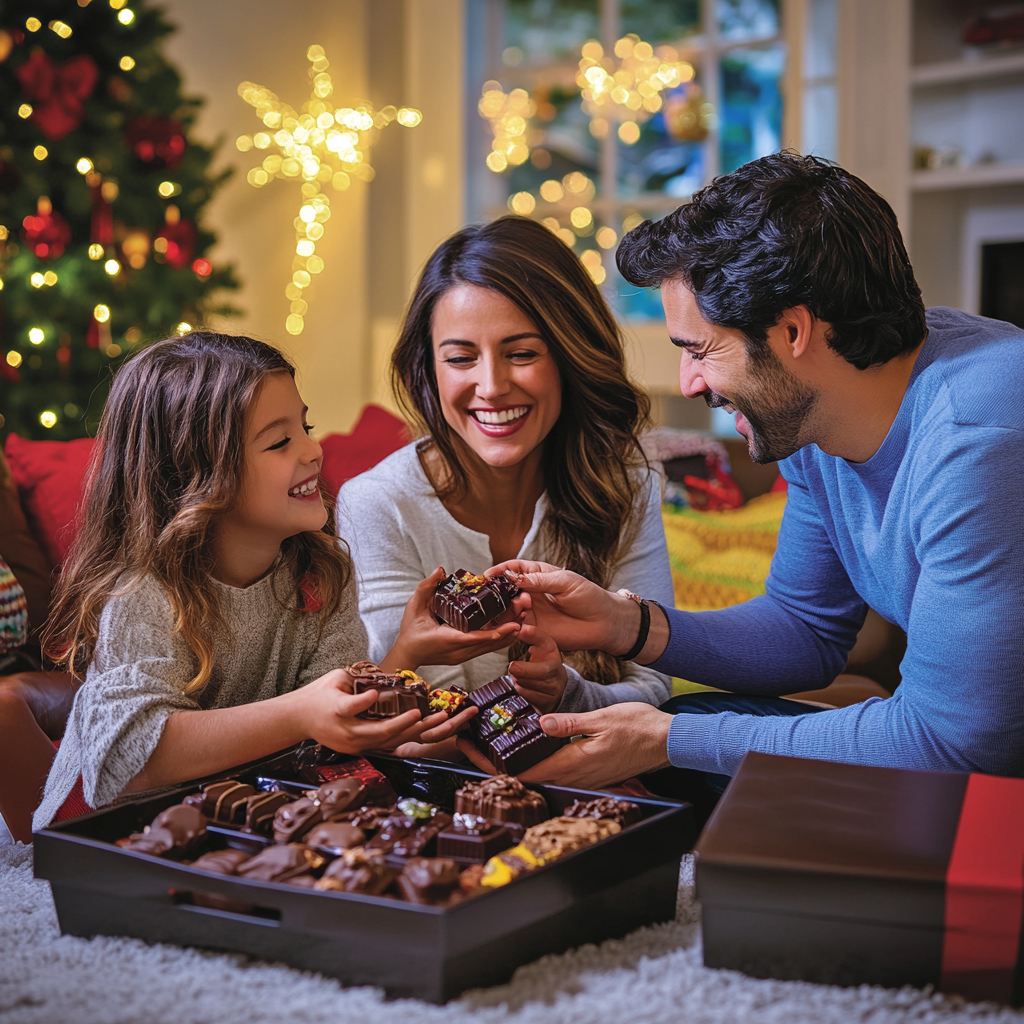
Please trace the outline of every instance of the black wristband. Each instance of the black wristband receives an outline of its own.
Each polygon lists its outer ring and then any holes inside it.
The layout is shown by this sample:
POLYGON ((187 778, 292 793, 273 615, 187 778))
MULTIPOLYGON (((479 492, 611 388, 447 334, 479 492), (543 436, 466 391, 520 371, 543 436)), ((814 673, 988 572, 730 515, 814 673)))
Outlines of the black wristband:
POLYGON ((650 627, 650 611, 648 603, 644 600, 640 599, 638 602, 641 614, 640 625, 637 639, 634 645, 624 654, 620 656, 621 660, 632 660, 640 654, 646 644, 648 638, 650 627))

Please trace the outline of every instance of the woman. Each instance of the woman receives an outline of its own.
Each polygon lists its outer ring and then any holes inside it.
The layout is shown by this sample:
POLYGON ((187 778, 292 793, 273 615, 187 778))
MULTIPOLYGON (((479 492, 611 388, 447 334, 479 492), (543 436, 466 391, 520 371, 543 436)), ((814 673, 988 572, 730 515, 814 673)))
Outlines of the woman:
MULTIPOLYGON (((620 328, 577 257, 544 226, 525 218, 505 217, 485 226, 464 228, 442 244, 428 260, 411 303, 391 362, 396 397, 426 435, 342 486, 338 503, 338 529, 351 545, 360 592, 360 611, 370 635, 370 658, 381 656, 394 643, 404 616, 428 618, 423 588, 414 596, 417 584, 441 567, 477 572, 511 558, 556 562, 612 589, 638 590, 671 606, 674 599, 660 509, 660 482, 644 460, 636 434, 647 420, 648 399, 627 379, 620 328)), ((542 711, 588 710, 627 700, 659 705, 671 695, 669 677, 596 651, 578 652, 564 659, 551 640, 533 626, 509 624, 468 637, 450 629, 450 648, 421 673, 435 684, 458 683, 472 689, 510 670, 523 694, 542 711), (515 635, 512 664, 504 651, 515 635)))

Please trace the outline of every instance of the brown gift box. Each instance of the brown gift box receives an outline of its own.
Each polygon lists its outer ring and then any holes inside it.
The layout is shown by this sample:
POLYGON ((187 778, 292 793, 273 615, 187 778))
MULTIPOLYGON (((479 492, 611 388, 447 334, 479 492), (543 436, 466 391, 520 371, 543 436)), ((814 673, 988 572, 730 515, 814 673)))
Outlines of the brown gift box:
POLYGON ((1024 1000, 1020 939, 1024 901, 1024 779, 859 766, 748 752, 697 844, 697 894, 703 908, 704 961, 707 966, 737 969, 754 976, 843 984, 934 985, 970 999, 988 999, 1020 1005, 1024 1000))

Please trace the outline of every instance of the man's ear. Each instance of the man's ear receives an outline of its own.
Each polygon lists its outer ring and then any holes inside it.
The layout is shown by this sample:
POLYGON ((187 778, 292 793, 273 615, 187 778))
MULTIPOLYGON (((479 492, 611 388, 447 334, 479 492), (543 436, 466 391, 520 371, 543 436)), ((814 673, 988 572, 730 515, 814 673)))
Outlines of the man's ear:
POLYGON ((800 304, 783 311, 776 326, 786 343, 788 353, 791 358, 799 359, 807 353, 812 341, 816 319, 806 305, 800 304))

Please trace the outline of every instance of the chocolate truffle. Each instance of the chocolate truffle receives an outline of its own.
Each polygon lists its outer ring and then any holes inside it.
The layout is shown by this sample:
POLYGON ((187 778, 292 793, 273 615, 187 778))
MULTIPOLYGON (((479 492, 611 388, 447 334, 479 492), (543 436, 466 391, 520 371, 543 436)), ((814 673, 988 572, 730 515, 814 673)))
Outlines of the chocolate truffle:
POLYGON ((306 844, 320 851, 336 856, 344 850, 363 845, 366 839, 365 833, 359 828, 345 822, 330 822, 314 826, 306 835, 304 840, 306 844))
POLYGON ((187 858, 196 852, 206 836, 207 818, 197 807, 184 803, 170 806, 163 811, 141 833, 130 836, 123 848, 138 852, 159 856, 166 854, 174 859, 187 858))
POLYGON ((262 792, 248 798, 246 806, 245 829, 254 834, 270 838, 273 834, 273 827, 275 815, 279 808, 294 801, 294 797, 282 790, 272 792, 262 792))
POLYGON ((451 715, 458 713, 462 708, 468 698, 468 692, 456 683, 446 688, 438 688, 430 691, 429 709, 431 713, 443 711, 451 715))
MULTIPOLYGON (((230 780, 224 780, 204 787, 201 801, 198 805, 204 814, 213 822, 223 825, 240 825, 244 822, 248 798, 256 794, 255 788, 250 785, 230 780)), ((185 803, 192 803, 197 800, 197 796, 187 797, 185 803)))
POLYGON ((161 856, 171 850, 175 844, 174 835, 167 829, 154 829, 149 825, 144 832, 131 835, 127 840, 118 842, 122 847, 133 852, 149 854, 155 856, 161 856))
POLYGON ((540 725, 540 719, 538 711, 518 693, 511 677, 506 675, 490 682, 472 692, 467 699, 467 703, 476 705, 481 711, 468 723, 469 734, 477 747, 499 771, 509 774, 517 774, 550 756, 566 743, 566 739, 546 735, 540 725))
POLYGON ((431 601, 431 609, 438 618, 448 625, 463 632, 468 632, 484 628, 497 617, 509 609, 518 590, 505 576, 487 577, 470 573, 464 569, 459 569, 444 578, 438 585, 431 601))
POLYGON ((546 801, 542 795, 526 787, 516 778, 506 775, 498 775, 482 781, 468 783, 455 793, 455 810, 460 813, 474 815, 488 819, 530 826, 545 820, 550 817, 546 801))
POLYGON ((508 883, 540 866, 540 862, 530 849, 521 844, 502 852, 491 858, 484 867, 480 880, 480 885, 485 888, 497 888, 508 883))
POLYGON ((325 863, 325 858, 303 844, 292 843, 285 845, 271 845, 237 867, 236 874, 250 880, 281 882, 320 867, 325 863))
POLYGON ((371 707, 360 713, 358 717, 375 720, 389 719, 411 710, 419 710, 425 717, 429 712, 429 691, 426 682, 414 672, 407 670, 400 671, 393 675, 385 673, 373 666, 374 671, 369 669, 358 675, 353 665, 348 672, 354 676, 354 692, 358 694, 370 690, 378 690, 378 699, 371 707))
POLYGON ((560 816, 528 828, 520 844, 531 851, 541 864, 547 863, 620 832, 622 828, 614 821, 590 818, 577 818, 560 816))
POLYGON ((413 857, 405 865, 397 880, 398 887, 408 901, 423 904, 436 904, 448 900, 459 887, 460 870, 457 864, 451 859, 439 857, 433 858, 413 857))
POLYGON ((309 797, 303 797, 278 807, 273 820, 273 829, 274 837, 277 842, 285 843, 300 839, 313 826, 322 822, 322 814, 320 809, 309 797))
POLYGON ((620 800, 609 797, 601 797, 586 801, 577 800, 563 812, 566 817, 605 819, 615 821, 623 828, 641 820, 640 806, 630 801, 620 800))
POLYGON ((365 805, 355 810, 346 812, 331 818, 331 821, 346 822, 351 824, 368 834, 378 831, 382 822, 390 817, 392 811, 388 808, 365 805))
POLYGON ((391 884, 397 874, 396 870, 387 865, 382 851, 363 848, 354 848, 345 851, 335 860, 327 866, 322 877, 316 884, 316 889, 339 891, 372 895, 379 895, 391 884))
POLYGON ((395 814, 382 822, 378 834, 365 845, 368 850, 380 850, 394 860, 403 860, 416 856, 429 856, 433 851, 433 846, 439 833, 450 825, 452 819, 450 815, 435 809, 434 815, 426 820, 413 818, 403 814, 395 814))
POLYGON ((191 867, 198 868, 206 871, 224 875, 231 875, 235 874, 239 865, 251 858, 251 854, 245 851, 233 848, 226 848, 204 854, 191 863, 191 867))
POLYGON ((501 822, 486 819, 475 815, 456 813, 450 826, 438 835, 437 853, 439 857, 447 857, 461 864, 482 864, 501 851, 515 845, 508 830, 501 822))

